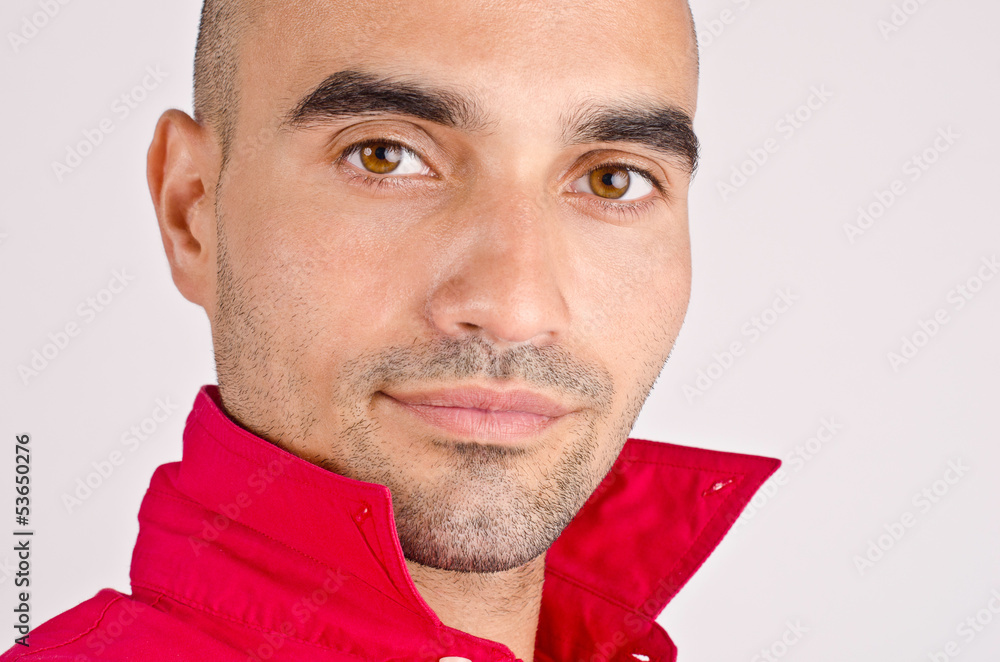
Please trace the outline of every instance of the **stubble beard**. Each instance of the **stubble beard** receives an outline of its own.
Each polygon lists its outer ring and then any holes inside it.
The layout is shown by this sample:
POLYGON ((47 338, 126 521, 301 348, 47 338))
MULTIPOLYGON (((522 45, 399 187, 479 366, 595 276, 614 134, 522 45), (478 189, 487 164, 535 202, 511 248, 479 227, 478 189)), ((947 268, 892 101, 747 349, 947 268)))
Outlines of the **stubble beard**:
MULTIPOLYGON (((615 392, 611 375, 601 367, 584 363, 560 347, 520 347, 502 353, 476 335, 457 339, 443 336, 423 345, 399 346, 368 355, 357 355, 343 365, 337 378, 340 387, 334 409, 342 413, 342 432, 326 458, 303 458, 353 479, 384 485, 390 490, 397 533, 405 558, 421 565, 460 572, 491 573, 519 568, 546 551, 587 500, 614 463, 652 386, 652 381, 635 393, 616 421, 608 421, 615 392), (379 443, 380 426, 368 415, 371 396, 383 386, 432 380, 457 382, 471 378, 514 379, 552 391, 579 395, 592 404, 569 428, 556 461, 547 467, 540 466, 528 449, 504 445, 435 438, 420 441, 445 466, 447 479, 431 483, 417 479, 389 453, 392 443, 379 443), (603 442, 602 435, 610 435, 611 443, 603 442)), ((323 403, 314 403, 310 410, 280 421, 262 421, 251 409, 255 403, 266 402, 279 408, 302 400, 300 395, 276 391, 275 382, 309 387, 306 378, 281 380, 270 360, 271 335, 266 328, 266 321, 243 313, 256 310, 244 280, 233 276, 220 226, 219 236, 218 313, 214 323, 217 371, 227 413, 252 432, 275 442, 307 436, 323 403)))
POLYGON ((386 485, 392 495, 397 534, 406 559, 433 568, 463 572, 490 573, 519 568, 546 551, 581 508, 614 463, 641 408, 644 397, 633 398, 617 420, 607 421, 615 392, 610 374, 583 363, 558 347, 521 347, 501 353, 477 335, 461 339, 438 338, 422 346, 398 347, 352 359, 344 365, 338 380, 352 387, 340 395, 342 412, 352 412, 343 422, 346 462, 339 465, 340 472, 360 480, 386 485), (560 445, 555 460, 543 461, 543 444, 520 446, 459 440, 437 436, 415 436, 406 444, 442 478, 421 481, 395 452, 403 445, 384 438, 385 430, 370 416, 370 395, 389 385, 447 381, 459 382, 470 377, 493 379, 517 378, 522 382, 581 397, 593 406, 572 414, 575 420, 558 422, 565 429, 546 443, 560 445))

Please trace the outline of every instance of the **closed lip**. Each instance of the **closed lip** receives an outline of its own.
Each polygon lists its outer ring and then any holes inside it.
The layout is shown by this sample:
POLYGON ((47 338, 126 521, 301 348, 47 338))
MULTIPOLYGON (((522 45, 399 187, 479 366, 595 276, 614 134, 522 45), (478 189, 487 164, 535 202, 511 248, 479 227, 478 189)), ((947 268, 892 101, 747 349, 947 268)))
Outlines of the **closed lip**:
POLYGON ((537 438, 544 431, 554 425, 574 410, 551 398, 523 389, 498 390, 479 386, 456 387, 411 392, 380 392, 392 401, 424 422, 458 437, 483 442, 510 443, 526 442, 537 438))
POLYGON ((395 392, 383 391, 384 394, 404 404, 415 406, 423 405, 427 406, 475 409, 493 412, 509 412, 530 414, 550 418, 557 418, 572 412, 574 409, 546 396, 525 389, 497 390, 481 387, 470 386, 457 388, 444 388, 414 392, 395 392))

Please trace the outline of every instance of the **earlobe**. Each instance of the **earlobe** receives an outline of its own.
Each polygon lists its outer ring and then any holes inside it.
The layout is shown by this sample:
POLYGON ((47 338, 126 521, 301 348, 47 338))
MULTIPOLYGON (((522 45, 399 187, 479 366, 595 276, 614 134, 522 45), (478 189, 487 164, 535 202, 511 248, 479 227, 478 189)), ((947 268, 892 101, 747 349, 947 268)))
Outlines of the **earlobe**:
POLYGON ((175 284, 185 298, 204 307, 211 317, 214 305, 216 258, 216 239, 214 189, 218 165, 210 131, 180 110, 170 109, 159 118, 147 156, 147 179, 164 247, 175 284))

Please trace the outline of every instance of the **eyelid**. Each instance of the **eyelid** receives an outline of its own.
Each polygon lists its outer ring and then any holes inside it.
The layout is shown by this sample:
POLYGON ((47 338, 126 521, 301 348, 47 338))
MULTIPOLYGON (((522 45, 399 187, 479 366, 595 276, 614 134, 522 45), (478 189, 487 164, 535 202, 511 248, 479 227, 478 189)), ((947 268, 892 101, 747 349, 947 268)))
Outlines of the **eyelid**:
MULTIPOLYGON (((665 195, 665 188, 661 181, 657 177, 647 170, 627 163, 610 161, 608 162, 601 162, 592 167, 588 167, 581 176, 576 177, 573 181, 574 183, 587 176, 595 170, 606 168, 614 168, 627 171, 641 178, 650 184, 653 189, 665 195)), ((613 200, 610 197, 604 199, 613 200)))
MULTIPOLYGON (((609 167, 614 167, 632 171, 645 177, 659 193, 666 196, 671 180, 661 168, 648 163, 648 160, 641 160, 629 155, 624 155, 619 152, 606 153, 611 150, 597 150, 586 155, 581 167, 582 171, 588 174, 595 169, 609 167)), ((580 176, 576 175, 572 181, 576 181, 580 176)))
MULTIPOLYGON (((589 198, 588 203, 600 208, 603 213, 609 212, 632 216, 636 218, 655 204, 670 201, 669 184, 665 177, 658 177, 648 168, 618 157, 602 159, 600 155, 593 155, 584 167, 583 174, 575 176, 571 184, 588 175, 594 170, 607 167, 620 168, 645 179, 652 187, 656 194, 637 200, 621 202, 582 191, 572 191, 582 196, 589 198)), ((351 172, 347 175, 357 183, 373 190, 379 190, 386 186, 395 187, 407 187, 413 184, 413 174, 394 175, 390 172, 382 174, 375 173, 346 162, 348 158, 370 144, 387 144, 399 147, 417 157, 430 174, 418 174, 416 178, 438 177, 437 173, 420 150, 414 147, 407 141, 396 138, 389 133, 356 140, 343 149, 335 159, 335 163, 349 165, 351 172)))
POLYGON ((575 183, 595 170, 603 168, 620 168, 644 179, 651 185, 653 191, 646 197, 636 200, 617 202, 612 198, 603 198, 591 192, 573 190, 574 196, 583 204, 589 205, 603 214, 613 214, 631 221, 639 222, 654 206, 672 202, 669 178, 656 176, 651 168, 631 162, 631 159, 597 154, 592 154, 586 159, 582 167, 573 177, 571 184, 575 183))
POLYGON ((336 159, 336 163, 349 163, 349 158, 358 155, 366 147, 378 144, 396 147, 414 157, 418 159, 425 172, 415 173, 410 172, 397 174, 392 171, 385 173, 375 173, 351 163, 351 167, 374 179, 398 179, 413 175, 424 176, 436 176, 434 170, 420 151, 407 143, 396 139, 376 137, 363 139, 353 142, 344 149, 336 159))

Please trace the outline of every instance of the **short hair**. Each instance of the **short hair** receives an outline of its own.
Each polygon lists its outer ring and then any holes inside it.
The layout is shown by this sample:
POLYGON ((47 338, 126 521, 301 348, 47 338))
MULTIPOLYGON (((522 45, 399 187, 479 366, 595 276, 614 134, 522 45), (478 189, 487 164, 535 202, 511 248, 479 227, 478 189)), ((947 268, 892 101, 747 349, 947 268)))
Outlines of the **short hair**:
POLYGON ((223 165, 227 161, 236 123, 240 96, 238 83, 240 42, 250 23, 252 13, 249 0, 205 0, 203 4, 195 55, 194 78, 194 119, 200 123, 210 125, 218 136, 223 154, 223 165))

